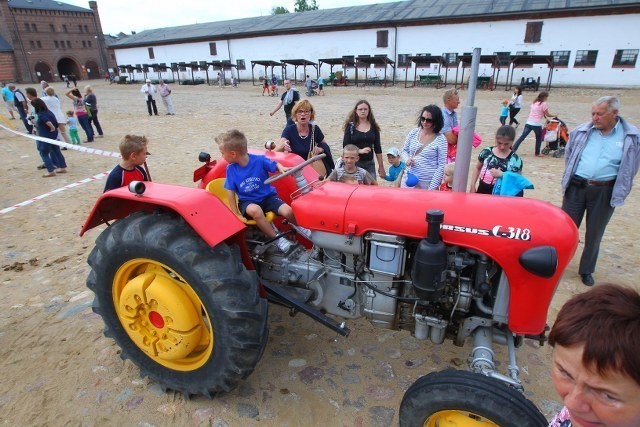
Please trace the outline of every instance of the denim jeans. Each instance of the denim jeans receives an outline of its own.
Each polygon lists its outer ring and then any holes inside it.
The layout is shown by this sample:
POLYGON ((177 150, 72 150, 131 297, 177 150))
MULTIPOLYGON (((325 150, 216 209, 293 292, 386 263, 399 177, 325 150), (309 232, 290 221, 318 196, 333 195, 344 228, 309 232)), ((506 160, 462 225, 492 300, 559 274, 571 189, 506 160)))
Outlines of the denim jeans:
POLYGON ((89 121, 88 115, 84 114, 82 115, 77 115, 77 118, 79 123, 83 129, 87 136, 87 141, 91 143, 94 139, 94 135, 93 130, 89 121))
POLYGON ((534 126, 526 124, 522 134, 515 143, 513 147, 513 152, 515 153, 520 145, 529 134, 532 130, 534 132, 536 140, 535 145, 535 153, 536 155, 540 154, 540 151, 542 139, 542 126, 534 126))
POLYGON ((66 168, 67 164, 59 146, 42 141, 38 140, 36 145, 42 160, 48 172, 53 172, 57 168, 66 168))

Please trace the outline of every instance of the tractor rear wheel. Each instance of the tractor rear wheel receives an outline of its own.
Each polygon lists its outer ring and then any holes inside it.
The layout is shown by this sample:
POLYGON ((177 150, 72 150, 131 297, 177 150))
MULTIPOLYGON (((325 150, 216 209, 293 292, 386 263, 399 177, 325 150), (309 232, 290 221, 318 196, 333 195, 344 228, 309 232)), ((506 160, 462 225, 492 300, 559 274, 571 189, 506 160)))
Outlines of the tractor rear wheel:
POLYGON ((403 398, 399 414, 401 427, 413 427, 417 426, 434 427, 438 426, 479 427, 511 426, 526 427, 544 427, 549 424, 532 402, 526 399, 521 393, 499 381, 482 375, 466 371, 446 370, 429 374, 420 378, 408 389, 403 398))
POLYGON ((263 353, 267 340, 267 301, 259 296, 256 273, 245 269, 237 248, 221 243, 211 248, 195 233, 181 217, 168 213, 148 213, 138 212, 114 223, 99 236, 88 260, 92 268, 86 284, 95 294, 93 309, 105 321, 105 335, 114 339, 122 350, 121 357, 131 359, 140 369, 142 376, 149 376, 165 389, 173 389, 186 395, 199 394, 211 397, 218 393, 231 391, 253 371, 263 353))

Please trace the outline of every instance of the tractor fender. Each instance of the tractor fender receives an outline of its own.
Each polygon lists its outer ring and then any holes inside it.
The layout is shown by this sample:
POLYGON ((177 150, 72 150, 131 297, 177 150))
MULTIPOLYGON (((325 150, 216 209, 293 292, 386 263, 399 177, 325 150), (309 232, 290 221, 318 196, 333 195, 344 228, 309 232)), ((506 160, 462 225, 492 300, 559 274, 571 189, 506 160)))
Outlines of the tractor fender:
POLYGON ((150 182, 145 182, 145 191, 139 195, 132 193, 127 187, 123 187, 109 191, 101 195, 81 229, 80 235, 93 228, 109 221, 121 219, 137 211, 151 212, 159 208, 174 212, 185 220, 203 239, 208 245, 212 247, 245 229, 246 225, 241 221, 214 195, 203 189, 150 182))

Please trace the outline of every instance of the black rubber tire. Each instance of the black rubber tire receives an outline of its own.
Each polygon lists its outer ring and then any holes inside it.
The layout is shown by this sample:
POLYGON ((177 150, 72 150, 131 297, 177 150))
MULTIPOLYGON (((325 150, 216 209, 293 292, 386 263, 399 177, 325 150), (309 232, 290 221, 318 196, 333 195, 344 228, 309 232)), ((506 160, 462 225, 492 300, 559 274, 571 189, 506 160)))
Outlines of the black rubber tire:
POLYGON ((544 147, 541 151, 542 154, 547 155, 551 152, 551 149, 547 147, 544 147))
POLYGON ((201 394, 210 398, 221 392, 228 392, 234 389, 240 381, 252 373, 263 353, 268 339, 268 301, 259 296, 256 272, 245 270, 238 249, 222 243, 211 249, 182 218, 174 214, 157 212, 150 214, 138 212, 112 224, 98 238, 88 260, 91 270, 86 284, 95 294, 93 309, 105 322, 105 335, 114 339, 121 349, 121 357, 130 359, 140 370, 142 376, 149 376, 164 389, 172 389, 187 396, 201 394), (184 371, 169 368, 156 361, 137 346, 124 329, 114 306, 113 287, 115 274, 124 263, 139 257, 164 264, 180 276, 195 293, 202 303, 202 311, 209 315, 214 339, 212 349, 206 361, 198 368, 184 371))
POLYGON ((408 389, 403 398, 400 409, 399 415, 401 427, 412 427, 425 425, 433 415, 443 411, 460 411, 469 412, 482 417, 502 427, 546 427, 549 423, 532 402, 526 399, 523 394, 495 379, 471 372, 450 369, 429 374, 420 378, 408 389))

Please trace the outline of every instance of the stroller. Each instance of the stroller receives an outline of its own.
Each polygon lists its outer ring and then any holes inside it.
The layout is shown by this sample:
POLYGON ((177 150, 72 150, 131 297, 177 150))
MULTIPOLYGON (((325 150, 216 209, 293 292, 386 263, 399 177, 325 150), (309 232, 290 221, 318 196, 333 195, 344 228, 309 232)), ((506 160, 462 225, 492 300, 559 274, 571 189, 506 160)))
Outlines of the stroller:
POLYGON ((317 80, 313 79, 311 81, 311 96, 317 96, 318 94, 318 90, 319 86, 317 82, 317 80))
POLYGON ((547 155, 553 152, 553 157, 560 158, 564 156, 565 148, 569 138, 569 133, 568 128, 564 122, 557 117, 547 118, 545 127, 543 130, 543 139, 547 145, 542 150, 542 154, 547 155))

